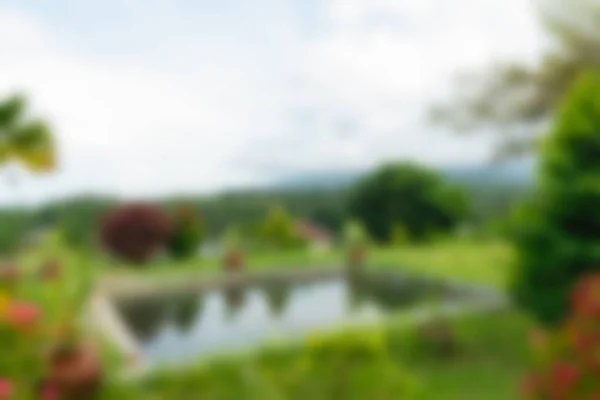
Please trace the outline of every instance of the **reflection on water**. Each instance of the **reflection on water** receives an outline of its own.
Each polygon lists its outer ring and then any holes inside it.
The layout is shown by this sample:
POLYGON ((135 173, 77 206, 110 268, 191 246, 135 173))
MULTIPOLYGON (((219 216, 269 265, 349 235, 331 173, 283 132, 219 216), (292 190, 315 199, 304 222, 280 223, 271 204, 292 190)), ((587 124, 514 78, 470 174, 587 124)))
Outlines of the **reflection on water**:
POLYGON ((437 289, 415 282, 399 279, 353 276, 300 284, 271 284, 258 287, 236 287, 221 291, 211 291, 203 294, 193 293, 154 297, 118 303, 118 308, 134 335, 141 341, 143 355, 152 363, 181 362, 206 354, 225 351, 233 351, 256 345, 274 336, 292 336, 349 322, 368 322, 382 317, 390 311, 412 306, 440 293, 437 289))
POLYGON ((152 339, 158 332, 163 323, 167 314, 166 312, 167 304, 163 298, 156 297, 154 298, 148 298, 138 302, 129 301, 119 304, 119 309, 134 335, 142 342, 146 342, 152 339))
POLYGON ((175 325, 180 332, 184 333, 192 329, 197 319, 201 318, 203 303, 202 295, 194 294, 183 294, 175 297, 173 300, 173 317, 175 325))
POLYGON ((292 287, 288 284, 284 284, 280 285, 274 285, 270 287, 266 287, 264 291, 269 308, 270 313, 274 316, 277 317, 281 316, 284 312, 286 308, 287 304, 289 300, 292 287))
POLYGON ((225 299, 226 307, 226 315, 228 319, 232 319, 241 310, 244 303, 245 294, 246 288, 242 287, 232 287, 234 288, 227 289, 223 291, 223 295, 225 299))
POLYGON ((347 284, 349 289, 347 292, 348 302, 350 309, 354 310, 360 307, 367 301, 369 289, 369 282, 362 277, 353 273, 347 277, 347 284))

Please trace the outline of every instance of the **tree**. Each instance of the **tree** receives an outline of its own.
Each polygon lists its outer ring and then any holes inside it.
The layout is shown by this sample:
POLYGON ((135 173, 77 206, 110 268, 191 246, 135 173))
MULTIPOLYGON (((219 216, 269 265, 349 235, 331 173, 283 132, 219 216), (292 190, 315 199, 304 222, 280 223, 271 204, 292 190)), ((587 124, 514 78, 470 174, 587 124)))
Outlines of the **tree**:
POLYGON ((171 224, 168 217, 161 208, 145 204, 132 204, 124 206, 109 214, 105 219, 101 227, 101 235, 102 241, 106 248, 116 256, 130 262, 142 264, 147 262, 161 250, 165 248, 171 234, 171 224))
POLYGON ((514 62, 503 62, 487 70, 463 74, 457 83, 457 92, 450 100, 434 105, 430 114, 434 121, 445 123, 459 130, 472 130, 482 128, 500 129, 504 134, 497 156, 504 157, 530 151, 540 140, 540 132, 556 111, 562 99, 581 72, 600 67, 600 3, 594 0, 535 0, 541 20, 553 43, 536 65, 514 62))
POLYGON ((400 223, 405 227, 410 237, 418 240, 425 239, 429 233, 450 230, 468 214, 468 204, 465 193, 460 189, 444 182, 440 176, 431 170, 407 163, 385 165, 371 174, 358 183, 350 197, 349 206, 350 213, 364 223, 370 235, 376 240, 382 242, 389 242, 392 236, 394 226, 400 223))
POLYGON ((173 231, 168 244, 168 248, 171 255, 176 258, 181 259, 188 258, 196 254, 205 236, 205 231, 203 221, 193 206, 182 206, 177 209, 173 218, 173 231))
POLYGON ((53 170, 56 164, 55 146, 51 130, 45 123, 39 120, 29 120, 26 116, 26 102, 23 97, 16 95, 0 102, 0 165, 16 162, 33 172, 47 172, 53 170))
POLYGON ((568 297, 575 282, 585 274, 598 269, 600 265, 600 214, 598 207, 600 197, 600 75, 596 73, 585 73, 579 80, 566 100, 551 132, 545 141, 541 154, 541 166, 536 196, 520 210, 512 234, 518 254, 518 263, 512 287, 512 293, 517 303, 528 310, 542 322, 551 325, 562 322, 568 307, 568 297))

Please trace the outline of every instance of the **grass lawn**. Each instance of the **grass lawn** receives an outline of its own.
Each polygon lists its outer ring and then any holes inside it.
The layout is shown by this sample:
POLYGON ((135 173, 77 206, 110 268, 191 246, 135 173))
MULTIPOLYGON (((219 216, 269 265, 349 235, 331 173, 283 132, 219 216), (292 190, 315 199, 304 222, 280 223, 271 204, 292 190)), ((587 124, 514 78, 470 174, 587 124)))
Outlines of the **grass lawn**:
POLYGON ((528 347, 527 334, 533 325, 529 319, 513 310, 496 315, 471 317, 457 323, 465 348, 464 354, 455 359, 443 360, 418 357, 410 362, 411 369, 424 385, 423 398, 427 400, 441 399, 446 400, 505 400, 518 398, 518 388, 525 371, 528 360, 528 347))
MULTIPOLYGON (((505 287, 513 256, 510 246, 499 240, 478 241, 450 239, 424 245, 408 245, 390 248, 374 248, 369 251, 369 265, 397 269, 413 273, 499 287, 505 287)), ((305 268, 312 266, 332 266, 341 265, 344 260, 344 252, 334 251, 322 253, 312 253, 301 250, 288 251, 250 254, 247 263, 249 269, 272 269, 298 267, 305 268)), ((149 278, 173 275, 207 273, 217 273, 221 265, 218 259, 198 259, 181 262, 158 262, 145 271, 144 276, 149 278)), ((131 269, 135 275, 139 275, 137 270, 131 269)), ((129 271, 124 273, 129 276, 129 271)))

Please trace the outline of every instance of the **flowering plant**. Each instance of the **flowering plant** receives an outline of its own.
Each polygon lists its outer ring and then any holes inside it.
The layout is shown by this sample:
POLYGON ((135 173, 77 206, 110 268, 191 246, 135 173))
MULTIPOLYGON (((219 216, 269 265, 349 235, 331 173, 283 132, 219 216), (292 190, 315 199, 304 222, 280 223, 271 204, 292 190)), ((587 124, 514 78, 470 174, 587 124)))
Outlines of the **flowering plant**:
POLYGON ((523 390, 525 398, 535 400, 555 399, 560 400, 580 399, 587 400, 600 399, 600 273, 583 278, 574 290, 571 301, 570 314, 566 321, 557 332, 550 334, 538 331, 532 338, 535 355, 535 368, 526 379, 523 384, 523 390))
POLYGON ((0 400, 5 400, 23 396, 20 392, 24 388, 30 388, 36 384, 35 380, 42 376, 44 367, 39 357, 43 354, 46 341, 42 327, 42 312, 36 304, 17 299, 17 290, 18 284, 15 273, 18 269, 14 266, 4 267, 3 278, 0 282, 0 342, 2 346, 0 353, 0 400), (9 268, 13 271, 8 273, 9 268))
POLYGON ((59 347, 80 345, 76 328, 71 322, 74 306, 66 303, 73 303, 75 299, 68 295, 67 286, 72 286, 72 281, 63 280, 59 272, 63 267, 57 262, 42 264, 40 271, 26 273, 14 264, 0 266, 0 400, 30 399, 55 400, 61 399, 59 385, 51 379, 53 373, 52 356, 59 347))

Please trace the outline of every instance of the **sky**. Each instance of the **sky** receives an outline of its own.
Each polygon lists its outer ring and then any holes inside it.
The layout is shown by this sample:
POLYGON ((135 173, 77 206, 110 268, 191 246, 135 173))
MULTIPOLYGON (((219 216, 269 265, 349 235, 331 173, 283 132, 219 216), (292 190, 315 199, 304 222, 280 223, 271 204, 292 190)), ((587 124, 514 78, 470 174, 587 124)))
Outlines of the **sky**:
POLYGON ((47 119, 54 129, 59 147, 60 169, 50 176, 34 177, 21 172, 18 186, 7 186, 0 170, 0 204, 37 202, 78 193, 110 193, 128 197, 164 196, 170 194, 212 193, 230 187, 259 184, 302 171, 365 169, 389 160, 409 160, 434 165, 482 163, 489 155, 493 138, 487 135, 460 137, 425 120, 427 106, 447 92, 456 72, 484 67, 500 59, 534 60, 541 46, 539 27, 530 0, 237 0, 0 0, 0 98, 19 90, 29 96, 32 114, 47 119))

